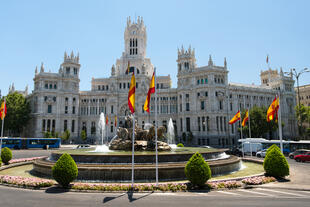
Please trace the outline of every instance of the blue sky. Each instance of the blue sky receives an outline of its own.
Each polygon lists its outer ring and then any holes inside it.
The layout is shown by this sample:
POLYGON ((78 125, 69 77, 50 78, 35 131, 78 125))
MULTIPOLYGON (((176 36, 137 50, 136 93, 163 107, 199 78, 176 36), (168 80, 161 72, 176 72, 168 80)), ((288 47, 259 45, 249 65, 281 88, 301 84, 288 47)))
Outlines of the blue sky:
MULTIPOLYGON (((196 51, 197 66, 207 65, 210 53, 216 65, 223 65, 224 57, 228 58, 229 82, 251 83, 260 84, 259 74, 262 69, 266 69, 266 54, 270 55, 270 67, 279 69, 281 66, 285 72, 294 67, 299 70, 310 66, 310 29, 309 25, 310 15, 310 1, 269 0, 249 1, 228 0, 224 1, 184 1, 180 0, 150 1, 94 1, 62 0, 46 1, 35 0, 19 1, 0 1, 0 88, 3 94, 7 93, 9 85, 14 82, 16 89, 24 89, 27 84, 33 89, 34 68, 44 62, 46 70, 57 72, 62 61, 64 51, 80 52, 81 76, 80 90, 90 90, 90 82, 92 77, 110 77, 110 68, 121 55, 124 49, 123 35, 127 17, 143 16, 147 29, 147 55, 157 68, 159 75, 171 75, 174 88, 177 84, 176 71, 177 47, 192 45, 196 51)), ((300 85, 310 84, 310 73, 300 76, 300 85)))

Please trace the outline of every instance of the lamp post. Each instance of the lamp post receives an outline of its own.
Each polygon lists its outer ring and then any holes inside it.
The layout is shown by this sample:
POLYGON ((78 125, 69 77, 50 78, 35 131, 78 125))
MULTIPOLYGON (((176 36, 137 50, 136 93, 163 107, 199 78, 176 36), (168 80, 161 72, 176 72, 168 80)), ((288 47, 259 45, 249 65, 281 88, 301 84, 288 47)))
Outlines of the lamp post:
MULTIPOLYGON (((297 71, 294 67, 293 69, 292 67, 291 72, 287 72, 284 74, 288 74, 295 77, 297 82, 297 93, 298 99, 297 97, 298 101, 298 110, 300 110, 300 99, 299 84, 299 76, 304 73, 309 72, 310 72, 310 70, 307 68, 305 68, 298 72, 297 71)), ((301 116, 299 112, 299 117, 298 121, 299 131, 300 133, 300 129, 302 125, 302 124, 300 120, 301 116)))

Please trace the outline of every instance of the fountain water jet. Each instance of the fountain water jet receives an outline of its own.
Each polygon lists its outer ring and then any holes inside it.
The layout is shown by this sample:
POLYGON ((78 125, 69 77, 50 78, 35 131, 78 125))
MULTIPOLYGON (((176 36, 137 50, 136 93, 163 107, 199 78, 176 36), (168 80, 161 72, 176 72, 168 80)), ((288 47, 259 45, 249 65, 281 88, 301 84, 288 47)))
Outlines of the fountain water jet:
POLYGON ((175 140, 174 127, 172 119, 170 118, 168 125, 167 136, 167 142, 171 148, 175 148, 177 147, 175 143, 175 140))
POLYGON ((107 136, 104 140, 104 136, 106 129, 105 116, 103 112, 102 113, 101 111, 100 116, 98 123, 99 135, 101 132, 101 145, 97 146, 95 150, 91 152, 110 152, 109 147, 109 146, 104 143, 107 143, 108 141, 107 136))

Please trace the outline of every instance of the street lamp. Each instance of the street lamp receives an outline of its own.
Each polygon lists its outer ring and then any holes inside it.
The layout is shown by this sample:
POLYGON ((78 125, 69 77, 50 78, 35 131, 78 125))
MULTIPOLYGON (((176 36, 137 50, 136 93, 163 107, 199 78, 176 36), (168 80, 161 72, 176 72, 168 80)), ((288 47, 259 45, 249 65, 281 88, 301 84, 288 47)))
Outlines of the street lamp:
MULTIPOLYGON (((302 69, 300 72, 297 72, 295 68, 292 68, 290 72, 286 72, 284 73, 295 77, 297 82, 297 88, 298 104, 298 109, 301 109, 299 108, 300 106, 300 99, 299 84, 299 76, 304 73, 309 72, 310 72, 310 70, 307 68, 302 69)), ((300 121, 300 116, 301 116, 299 112, 299 118, 298 123, 299 127, 299 131, 300 133, 300 129, 302 124, 300 121)))

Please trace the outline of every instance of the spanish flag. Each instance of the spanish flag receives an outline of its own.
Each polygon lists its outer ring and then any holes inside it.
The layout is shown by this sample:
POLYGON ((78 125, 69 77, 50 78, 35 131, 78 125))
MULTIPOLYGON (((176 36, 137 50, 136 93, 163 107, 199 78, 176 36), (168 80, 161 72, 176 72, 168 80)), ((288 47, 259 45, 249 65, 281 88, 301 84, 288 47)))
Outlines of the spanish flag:
POLYGON ((126 70, 126 74, 128 74, 130 71, 130 61, 128 61, 128 65, 126 70))
POLYGON ((130 85, 128 96, 128 105, 130 110, 133 115, 135 111, 135 92, 136 82, 134 72, 133 72, 130 85))
POLYGON ((148 112, 149 113, 150 113, 149 108, 150 110, 150 102, 151 94, 154 93, 155 93, 155 73, 154 71, 151 79, 150 85, 146 99, 145 103, 144 104, 144 110, 148 112))
POLYGON ((233 124, 239 120, 240 120, 240 116, 241 118, 240 113, 240 109, 235 115, 229 122, 229 124, 233 124))
POLYGON ((243 119, 242 123, 242 127, 244 127, 249 118, 249 114, 248 110, 246 110, 245 117, 243 119))
POLYGON ((276 96, 273 101, 269 107, 267 111, 267 117, 266 115, 267 121, 268 122, 269 122, 275 118, 277 119, 277 115, 279 107, 279 97, 276 96))
POLYGON ((108 125, 108 114, 106 117, 106 125, 108 125))
POLYGON ((7 110, 5 98, 1 105, 0 110, 0 117, 2 121, 5 117, 7 113, 7 110))
POLYGON ((114 125, 116 128, 117 124, 117 116, 115 116, 114 125))

